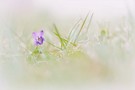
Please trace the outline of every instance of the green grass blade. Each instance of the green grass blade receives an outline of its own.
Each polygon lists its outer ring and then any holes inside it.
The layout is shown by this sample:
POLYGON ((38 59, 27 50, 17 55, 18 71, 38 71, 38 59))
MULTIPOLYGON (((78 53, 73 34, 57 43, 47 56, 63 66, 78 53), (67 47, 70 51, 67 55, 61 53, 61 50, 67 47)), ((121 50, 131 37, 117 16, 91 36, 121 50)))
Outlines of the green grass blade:
POLYGON ((46 41, 46 42, 56 48, 62 50, 60 49, 62 48, 58 47, 50 42, 46 41))
POLYGON ((61 44, 61 48, 66 48, 65 44, 64 43, 63 39, 58 30, 57 26, 54 24, 53 27, 54 25, 55 32, 54 33, 58 38, 61 44))
POLYGON ((92 14, 89 21, 87 28, 87 32, 86 30, 87 33, 89 29, 92 21, 93 16, 93 12, 92 14))
POLYGON ((88 13, 85 18, 83 22, 79 31, 74 41, 75 44, 82 30, 83 29, 87 19, 89 15, 89 13, 88 13))
POLYGON ((74 25, 71 30, 68 36, 68 39, 69 41, 74 30, 81 20, 80 18, 74 25))

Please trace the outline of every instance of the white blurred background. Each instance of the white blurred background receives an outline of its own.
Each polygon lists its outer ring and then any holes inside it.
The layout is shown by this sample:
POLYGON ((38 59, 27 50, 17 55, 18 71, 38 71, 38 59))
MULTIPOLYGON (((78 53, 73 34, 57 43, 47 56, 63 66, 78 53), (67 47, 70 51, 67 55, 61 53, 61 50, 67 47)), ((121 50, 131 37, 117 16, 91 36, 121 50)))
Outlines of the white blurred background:
POLYGON ((9 15, 14 12, 15 14, 15 12, 26 14, 26 11, 30 13, 30 12, 35 11, 41 12, 46 11, 47 13, 47 11, 55 15, 56 16, 58 15, 59 17, 63 16, 78 15, 83 13, 87 13, 89 11, 94 12, 95 16, 100 18, 107 19, 111 17, 118 16, 125 16, 127 12, 127 8, 131 10, 134 14, 135 4, 134 6, 135 1, 133 0, 0 0, 0 11, 1 15, 9 14, 7 15, 9 15), (24 13, 22 12, 23 10, 24 12, 24 13))
MULTIPOLYGON (((73 17, 86 15, 89 11, 94 13, 94 18, 98 20, 106 20, 108 21, 113 19, 114 18, 124 17, 128 15, 130 11, 134 17, 135 13, 135 0, 0 0, 0 28, 0 41, 6 43, 6 40, 4 41, 3 37, 7 35, 11 40, 12 38, 10 31, 6 28, 5 27, 7 25, 4 25, 6 21, 10 17, 14 16, 17 17, 21 15, 26 17, 30 15, 31 16, 35 13, 47 13, 53 17, 61 19, 68 17, 73 17), (5 28, 3 29, 2 29, 3 27, 5 28)), ((108 84, 105 85, 107 86, 102 85, 98 87, 94 86, 91 86, 91 89, 94 90, 101 90, 101 88, 104 88, 104 90, 134 90, 134 85, 124 86, 116 83, 116 85, 114 86, 108 86, 108 84)), ((11 90, 10 87, 6 87, 8 86, 5 79, 3 79, 3 77, 1 73, 2 69, 1 67, 0 69, 0 90, 11 90)), ((66 88, 76 90, 74 89, 81 90, 89 90, 90 86, 86 84, 86 86, 79 87, 77 86, 79 88, 70 87, 66 87, 62 86, 59 90, 62 90, 66 88)), ((51 86, 44 87, 48 90, 52 90, 56 88, 55 87, 53 88, 52 86, 51 86)), ((0 45, 0 53, 1 55, 4 50, 0 45)), ((39 87, 35 88, 35 90, 41 90, 40 87, 41 89, 40 85, 39 87)), ((20 90, 24 90, 25 87, 18 89, 20 90)), ((32 87, 28 90, 34 90, 32 87)), ((134 63, 132 63, 133 69, 134 67, 134 63)), ((12 41, 9 43, 12 44, 12 41)), ((6 48, 6 45, 2 45, 5 46, 6 48)), ((12 46, 16 47, 15 45, 12 46)), ((21 65, 20 63, 18 66, 21 65)), ((60 87, 55 86, 58 88, 60 87)), ((12 24, 12 19, 11 22, 12 24)))

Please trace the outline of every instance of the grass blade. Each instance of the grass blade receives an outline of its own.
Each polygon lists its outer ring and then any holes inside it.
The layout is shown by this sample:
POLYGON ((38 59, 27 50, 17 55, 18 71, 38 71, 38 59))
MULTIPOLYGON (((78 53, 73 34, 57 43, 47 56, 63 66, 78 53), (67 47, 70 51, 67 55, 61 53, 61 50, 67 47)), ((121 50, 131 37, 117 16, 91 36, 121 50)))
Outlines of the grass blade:
POLYGON ((92 21, 93 16, 93 12, 92 14, 89 21, 87 28, 87 32, 86 30, 87 33, 89 29, 92 21))
POLYGON ((75 44, 82 30, 83 29, 87 19, 89 15, 89 13, 88 13, 85 18, 83 22, 79 31, 74 41, 75 44))
POLYGON ((67 48, 66 47, 64 43, 63 39, 58 30, 57 26, 55 24, 53 25, 55 30, 54 34, 59 38, 61 45, 62 50, 63 48, 67 48))
POLYGON ((68 36, 68 40, 70 40, 72 34, 76 26, 78 25, 81 20, 80 18, 74 25, 71 30, 68 36))

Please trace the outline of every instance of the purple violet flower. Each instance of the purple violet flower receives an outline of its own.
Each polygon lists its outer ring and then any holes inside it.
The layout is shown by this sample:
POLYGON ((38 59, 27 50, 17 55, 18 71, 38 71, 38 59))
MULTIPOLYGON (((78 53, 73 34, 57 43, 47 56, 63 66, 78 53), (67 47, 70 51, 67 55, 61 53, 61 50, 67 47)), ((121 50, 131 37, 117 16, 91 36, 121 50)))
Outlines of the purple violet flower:
POLYGON ((39 32, 33 32, 32 35, 34 39, 34 42, 36 46, 41 45, 42 45, 45 39, 44 38, 44 31, 42 30, 39 32))

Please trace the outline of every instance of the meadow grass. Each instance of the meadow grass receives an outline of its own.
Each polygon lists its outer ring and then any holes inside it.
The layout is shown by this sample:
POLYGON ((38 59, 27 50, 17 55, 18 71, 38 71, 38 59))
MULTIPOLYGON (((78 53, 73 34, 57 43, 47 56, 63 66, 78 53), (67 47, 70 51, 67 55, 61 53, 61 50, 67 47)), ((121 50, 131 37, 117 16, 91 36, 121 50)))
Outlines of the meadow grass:
POLYGON ((133 28, 128 20, 128 18, 120 19, 113 20, 109 22, 102 22, 98 23, 93 19, 94 13, 88 13, 84 18, 80 18, 74 22, 69 22, 69 27, 64 26, 68 29, 66 30, 60 28, 63 28, 58 26, 64 24, 59 23, 54 23, 47 21, 45 17, 37 17, 33 21, 29 20, 24 21, 22 17, 17 20, 13 20, 9 29, 10 32, 6 31, 8 32, 1 34, 4 35, 7 33, 11 34, 5 39, 8 41, 3 43, 8 43, 7 46, 3 46, 3 53, 7 54, 1 58, 6 61, 3 62, 9 63, 3 66, 5 71, 10 68, 11 75, 8 77, 7 72, 5 77, 11 78, 8 80, 14 81, 14 77, 17 82, 33 83, 42 82, 52 82, 50 83, 57 82, 76 82, 80 81, 80 82, 84 81, 89 82, 89 81, 93 82, 98 81, 113 81, 117 80, 121 81, 125 80, 126 81, 130 80, 131 76, 127 76, 131 73, 130 70, 129 64, 132 60, 134 55, 134 47, 135 43, 134 39, 133 28), (39 46, 34 45, 32 36, 32 32, 36 31, 40 31, 41 22, 42 22, 45 35, 45 41, 43 45, 39 46))

